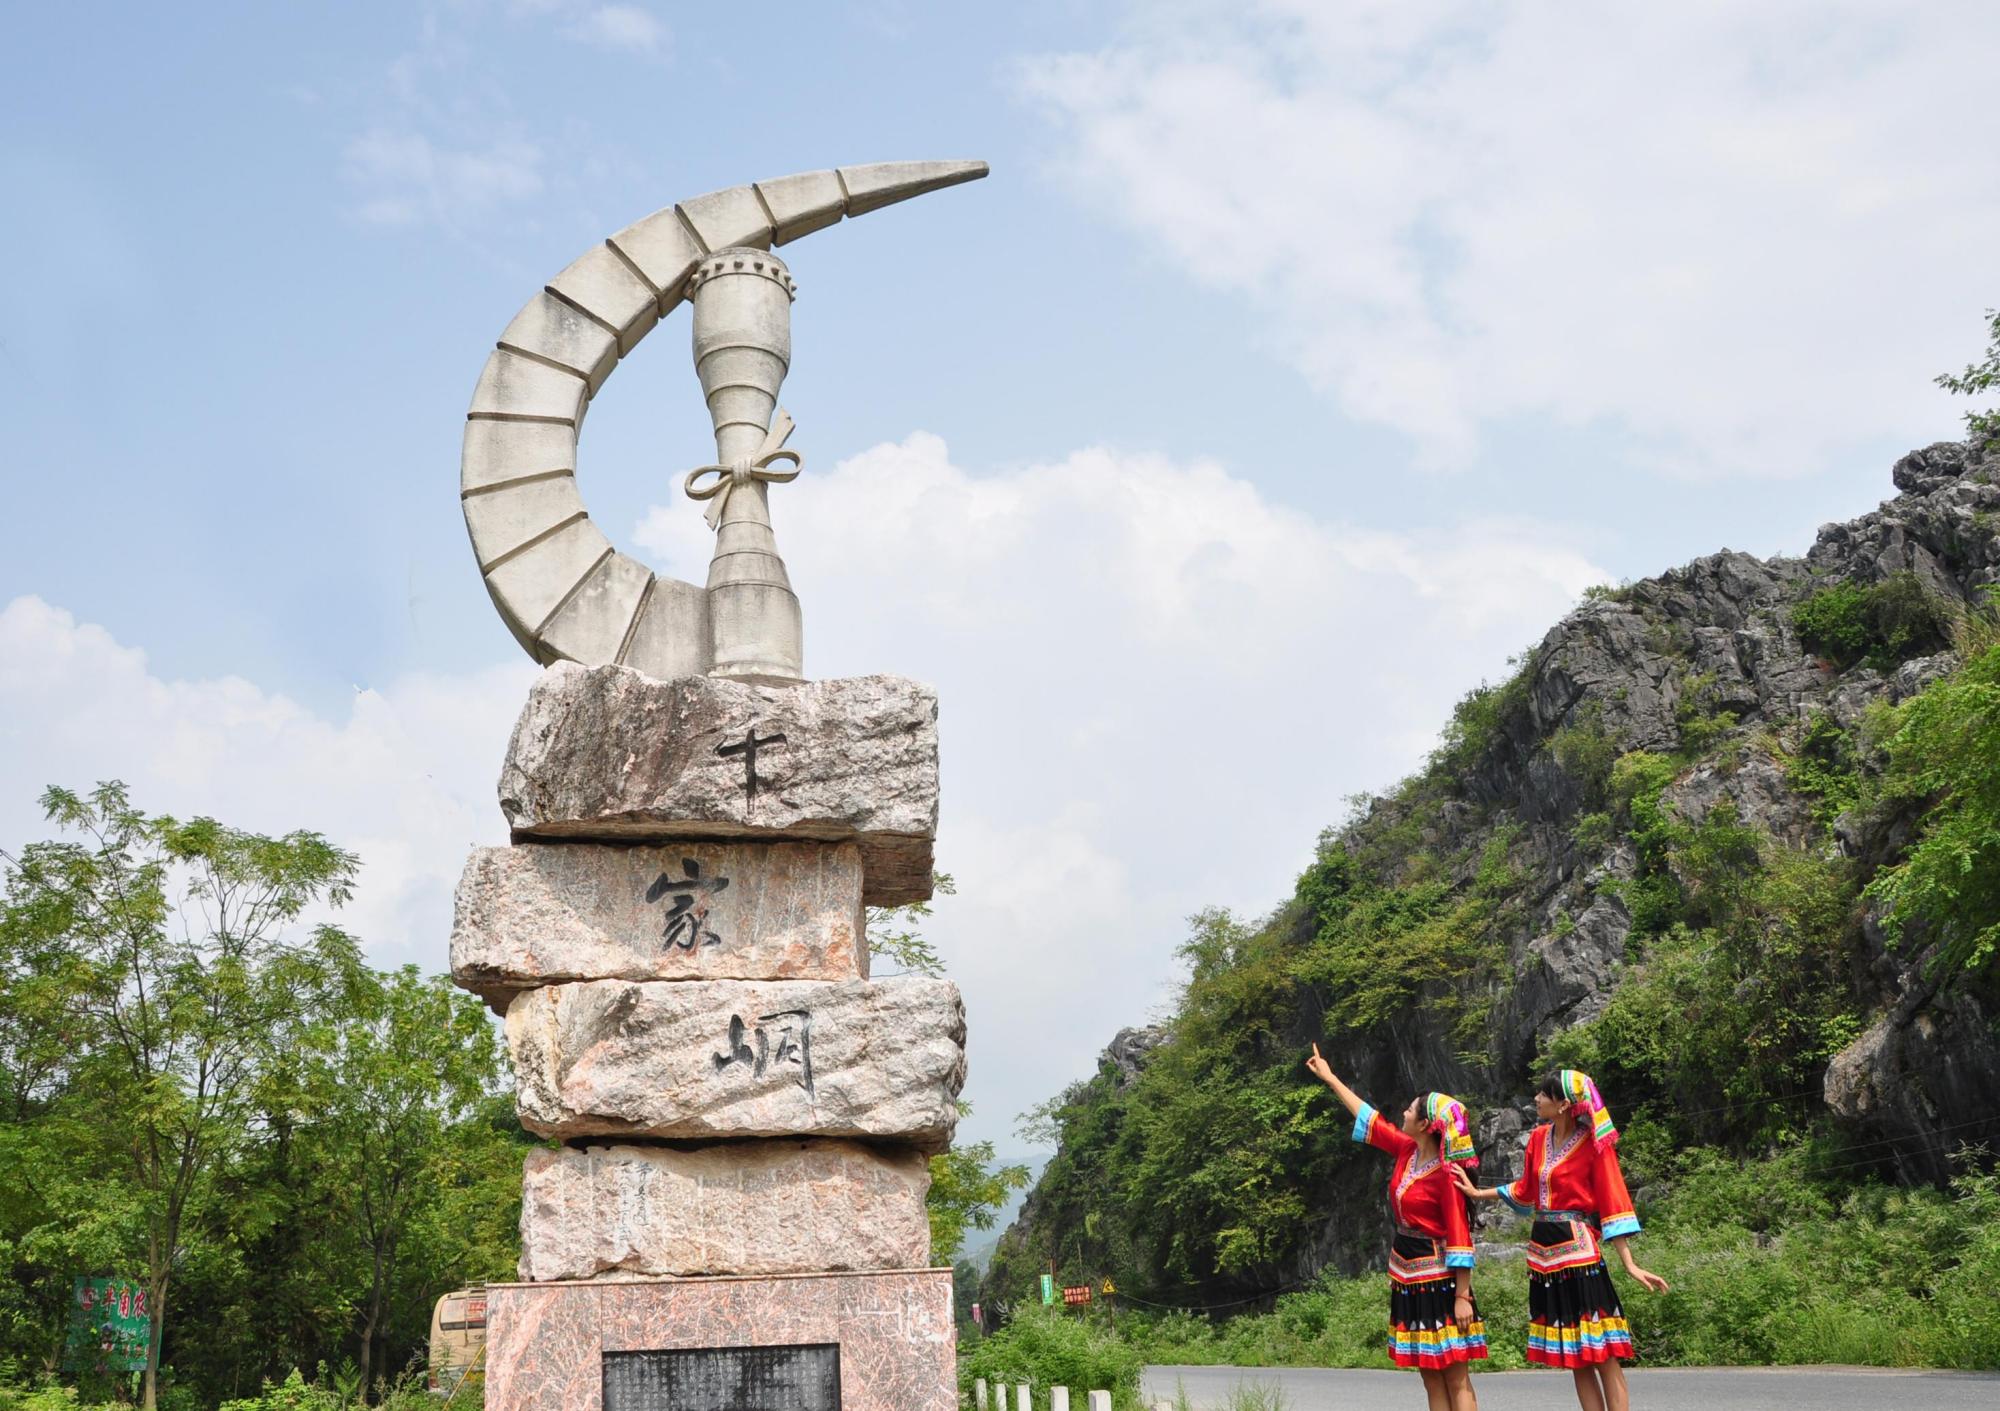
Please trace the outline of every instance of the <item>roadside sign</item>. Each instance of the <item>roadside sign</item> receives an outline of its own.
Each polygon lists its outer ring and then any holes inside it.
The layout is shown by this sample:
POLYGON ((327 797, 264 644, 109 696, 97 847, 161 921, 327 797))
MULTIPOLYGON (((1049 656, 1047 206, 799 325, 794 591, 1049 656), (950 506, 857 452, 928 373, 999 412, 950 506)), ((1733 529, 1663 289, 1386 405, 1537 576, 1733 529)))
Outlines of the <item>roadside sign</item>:
POLYGON ((131 1372, 145 1369, 151 1336, 151 1321, 145 1288, 135 1280, 112 1277, 80 1277, 75 1280, 70 1306, 63 1365, 72 1370, 106 1372, 131 1372))
POLYGON ((1092 1288, 1086 1284, 1078 1286, 1066 1286, 1062 1291, 1064 1305, 1078 1305, 1087 1304, 1092 1301, 1092 1288))
POLYGON ((1053 1305, 1055 1301, 1055 1287, 1053 1275, 1045 1274, 1040 1277, 1042 1301, 1045 1306, 1053 1305))

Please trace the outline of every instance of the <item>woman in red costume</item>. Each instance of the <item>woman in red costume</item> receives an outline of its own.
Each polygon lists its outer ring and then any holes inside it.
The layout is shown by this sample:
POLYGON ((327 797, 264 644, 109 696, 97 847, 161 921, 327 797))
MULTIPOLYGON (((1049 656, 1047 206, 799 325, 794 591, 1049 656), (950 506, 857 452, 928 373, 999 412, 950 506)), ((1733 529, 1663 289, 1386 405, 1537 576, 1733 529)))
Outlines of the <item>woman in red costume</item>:
POLYGON ((1628 1240, 1641 1229, 1616 1156, 1617 1131, 1592 1079, 1577 1070, 1564 1069, 1544 1079, 1535 1097, 1537 1115, 1545 1121, 1530 1134, 1522 1175, 1508 1187, 1479 1188, 1465 1175, 1454 1176, 1467 1198, 1500 1201, 1533 1218, 1529 1249, 1529 1362, 1571 1369, 1582 1411, 1628 1411, 1629 1392, 1620 1361, 1637 1355, 1629 1328, 1601 1251, 1606 1240, 1618 1250, 1627 1273, 1650 1291, 1666 1293, 1668 1282, 1637 1265, 1628 1240))
POLYGON ((1394 1156, 1388 1193, 1395 1227, 1389 1262, 1390 1292, 1389 1351, 1396 1364, 1419 1369, 1430 1411, 1476 1411, 1477 1401, 1469 1378, 1470 1363, 1488 1357, 1483 1324, 1474 1304, 1470 1282, 1474 1259, 1466 1206, 1449 1172, 1477 1164, 1464 1107, 1446 1094, 1431 1092, 1411 1101, 1397 1126, 1364 1102, 1335 1075, 1314 1045, 1306 1066, 1331 1089, 1354 1116, 1353 1138, 1394 1156))

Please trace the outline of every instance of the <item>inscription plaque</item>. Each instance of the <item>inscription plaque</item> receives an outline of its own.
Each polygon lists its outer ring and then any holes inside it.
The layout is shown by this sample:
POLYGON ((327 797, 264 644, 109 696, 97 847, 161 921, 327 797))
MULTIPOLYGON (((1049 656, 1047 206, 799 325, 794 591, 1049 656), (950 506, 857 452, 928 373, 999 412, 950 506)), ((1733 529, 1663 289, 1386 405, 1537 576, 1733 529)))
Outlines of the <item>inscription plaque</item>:
POLYGON ((797 1345, 607 1352, 602 1355, 602 1411, 840 1411, 838 1344, 797 1345))

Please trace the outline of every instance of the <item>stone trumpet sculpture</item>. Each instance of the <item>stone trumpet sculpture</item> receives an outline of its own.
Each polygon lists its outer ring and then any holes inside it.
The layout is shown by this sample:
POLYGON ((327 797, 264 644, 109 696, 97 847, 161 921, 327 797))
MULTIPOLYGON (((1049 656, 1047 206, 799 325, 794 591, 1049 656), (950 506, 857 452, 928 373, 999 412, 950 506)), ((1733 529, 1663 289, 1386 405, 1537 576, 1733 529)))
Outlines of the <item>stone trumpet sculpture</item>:
POLYGON ((801 472, 779 395, 790 365, 793 275, 768 247, 891 202, 985 174, 983 162, 848 167, 741 187, 680 204, 627 228, 565 270, 509 325, 474 394, 461 470, 465 520, 487 586, 511 632, 545 665, 512 734, 498 789, 512 844, 475 850, 460 881, 451 945, 453 978, 504 1015, 523 1125, 565 1145, 531 1153, 523 1177, 521 1283, 489 1285, 486 1399, 490 1411, 945 1411, 956 1406, 951 1270, 928 1268, 927 1157, 950 1143, 965 1071, 965 1014, 955 986, 937 978, 868 976, 865 908, 927 899, 937 818, 937 695, 893 675, 806 682, 800 610, 773 532, 769 490, 801 472), (649 327, 682 299, 692 302, 694 361, 714 431, 717 457, 683 482, 717 536, 705 586, 659 577, 616 552, 590 522, 575 488, 575 438, 588 400, 649 327))
POLYGON ((797 291, 788 269, 776 256, 750 247, 731 247, 706 259, 689 281, 694 312, 694 360, 715 432, 718 462, 690 473, 685 487, 690 497, 709 502, 706 519, 718 534, 707 582, 714 675, 780 685, 801 680, 803 656, 800 607, 777 549, 769 515, 768 486, 796 479, 802 458, 785 447, 793 422, 777 405, 777 393, 790 364, 790 305, 797 291))

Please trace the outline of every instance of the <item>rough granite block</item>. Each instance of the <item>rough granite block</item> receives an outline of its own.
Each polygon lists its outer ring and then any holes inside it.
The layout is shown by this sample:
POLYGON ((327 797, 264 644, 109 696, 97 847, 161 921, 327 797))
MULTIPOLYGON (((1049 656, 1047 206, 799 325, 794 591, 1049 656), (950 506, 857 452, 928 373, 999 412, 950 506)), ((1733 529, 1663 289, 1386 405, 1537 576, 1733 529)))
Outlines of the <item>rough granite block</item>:
POLYGON ((589 843, 532 843, 474 850, 457 887, 450 965, 454 980, 503 1014, 514 993, 543 985, 589 979, 785 979, 850 980, 868 977, 859 852, 853 843, 759 842, 624 846, 589 843))
POLYGON ((489 1285, 485 1399, 486 1411, 602 1411, 603 1355, 608 1352, 697 1348, 834 1344, 839 1347, 841 1411, 957 1411, 956 1349, 950 1269, 663 1281, 489 1285))
POLYGON ((956 1099, 965 1077, 963 1005, 954 984, 929 977, 904 976, 882 981, 587 981, 525 990, 509 1005, 505 1025, 517 1081, 517 1109, 523 1125, 539 1135, 566 1138, 609 1136, 697 1140, 778 1136, 841 1136, 907 1142, 932 1153, 947 1146, 957 1119, 956 1099))
POLYGON ((528 1281, 598 1278, 644 1278, 894 1269, 924 1266, 929 1260, 929 1224, 924 1200, 930 1181, 927 1159, 911 1149, 878 1149, 847 1140, 733 1142, 691 1150, 617 1145, 535 1150, 525 1158, 519 1276, 528 1281))
POLYGON ((895 905, 929 898, 938 803, 937 698, 932 688, 902 678, 876 675, 777 688, 697 675, 658 680, 625 667, 558 664, 538 678, 515 728, 500 782, 500 805, 517 837, 658 840, 746 838, 855 841, 861 849, 866 904, 895 905))

